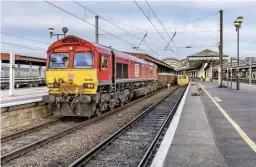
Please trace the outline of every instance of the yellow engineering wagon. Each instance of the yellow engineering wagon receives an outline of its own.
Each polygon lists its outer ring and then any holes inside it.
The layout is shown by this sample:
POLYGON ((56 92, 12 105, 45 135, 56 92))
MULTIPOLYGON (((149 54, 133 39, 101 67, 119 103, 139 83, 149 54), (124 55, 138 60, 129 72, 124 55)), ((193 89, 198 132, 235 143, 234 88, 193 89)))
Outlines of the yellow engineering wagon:
POLYGON ((178 75, 178 85, 181 86, 185 86, 189 84, 189 79, 187 75, 178 75))

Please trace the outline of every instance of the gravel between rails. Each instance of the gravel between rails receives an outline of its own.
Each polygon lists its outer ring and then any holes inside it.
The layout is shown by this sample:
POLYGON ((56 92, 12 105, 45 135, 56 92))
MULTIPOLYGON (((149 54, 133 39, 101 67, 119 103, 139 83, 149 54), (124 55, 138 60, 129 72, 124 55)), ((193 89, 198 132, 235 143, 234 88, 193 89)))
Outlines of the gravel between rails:
POLYGON ((124 130, 109 140, 96 151, 88 156, 82 160, 81 163, 72 164, 71 166, 102 167, 107 167, 112 166, 116 167, 127 166, 138 166, 145 155, 151 144, 161 128, 170 114, 175 112, 169 112, 176 110, 171 110, 178 102, 179 97, 181 96, 184 90, 183 88, 179 88, 174 92, 163 100, 154 108, 148 111, 144 116, 137 120, 132 124, 128 124, 124 130), (88 157, 92 157, 93 158, 87 161, 88 157), (118 143, 116 143, 116 139, 119 139, 118 143), (85 166, 82 162, 82 161, 86 164, 85 166), (121 142, 124 141, 124 143, 121 142))
POLYGON ((47 116, 49 117, 37 119, 26 123, 25 124, 17 125, 17 126, 4 129, 1 129, 1 137, 2 137, 6 136, 11 135, 20 131, 36 127, 40 125, 45 124, 52 121, 57 120, 58 118, 50 116, 47 116))
POLYGON ((145 106, 148 106, 159 100, 162 97, 168 94, 169 91, 164 90, 140 102, 122 110, 117 113, 110 115, 98 121, 61 138, 41 147, 7 163, 1 166, 16 167, 62 167, 67 166, 78 158, 85 153, 101 142, 106 138, 119 129, 139 114, 145 106))
POLYGON ((57 133, 68 128, 74 125, 79 123, 77 122, 70 121, 68 122, 64 121, 64 122, 59 121, 55 123, 45 127, 41 129, 30 133, 12 140, 2 143, 1 144, 1 155, 4 155, 11 152, 30 144, 57 133))

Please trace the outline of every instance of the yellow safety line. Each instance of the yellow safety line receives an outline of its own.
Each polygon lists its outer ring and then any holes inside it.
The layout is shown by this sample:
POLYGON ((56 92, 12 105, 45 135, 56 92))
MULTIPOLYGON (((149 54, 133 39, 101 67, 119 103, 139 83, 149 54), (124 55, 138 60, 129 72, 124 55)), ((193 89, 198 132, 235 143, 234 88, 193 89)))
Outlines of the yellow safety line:
POLYGON ((200 83, 199 83, 203 89, 214 103, 226 118, 232 125, 240 135, 251 148, 255 153, 256 151, 256 145, 247 135, 240 127, 227 113, 218 103, 205 89, 200 83))

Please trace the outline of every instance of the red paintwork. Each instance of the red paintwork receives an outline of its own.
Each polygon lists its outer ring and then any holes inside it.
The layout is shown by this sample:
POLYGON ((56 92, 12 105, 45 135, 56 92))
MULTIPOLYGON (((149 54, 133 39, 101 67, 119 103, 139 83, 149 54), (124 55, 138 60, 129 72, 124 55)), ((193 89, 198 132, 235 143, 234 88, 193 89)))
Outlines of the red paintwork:
MULTIPOLYGON (((73 56, 75 52, 84 51, 90 51, 94 52, 95 57, 94 58, 94 66, 98 71, 98 80, 102 81, 111 80, 112 61, 111 58, 112 58, 111 53, 111 48, 96 44, 90 42, 82 39, 75 36, 70 35, 66 37, 53 43, 48 49, 47 54, 47 59, 46 66, 48 71, 49 57, 49 55, 53 52, 69 52, 70 54, 69 63, 68 68, 71 69, 73 68, 73 56), (101 68, 101 55, 105 55, 109 56, 108 59, 108 69, 106 70, 101 68), (73 49, 71 52, 69 49, 71 46, 73 49), (63 43, 65 40, 70 42, 66 43, 63 43), (73 43, 72 41, 73 38, 73 43)), ((114 51, 116 59, 116 63, 121 63, 128 64, 128 78, 131 79, 136 79, 134 78, 142 79, 146 78, 154 80, 157 80, 157 66, 154 64, 147 61, 128 54, 122 52, 114 51), (139 75, 135 76, 135 64, 140 67, 139 68, 139 75), (150 68, 152 69, 150 73, 150 68)), ((84 69, 79 69, 82 70, 84 69)))

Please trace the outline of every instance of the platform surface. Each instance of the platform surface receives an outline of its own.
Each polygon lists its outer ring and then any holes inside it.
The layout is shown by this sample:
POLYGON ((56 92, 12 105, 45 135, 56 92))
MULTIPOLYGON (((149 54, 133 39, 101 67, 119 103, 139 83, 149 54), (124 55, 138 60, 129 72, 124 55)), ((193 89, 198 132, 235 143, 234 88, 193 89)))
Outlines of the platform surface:
POLYGON ((15 103, 19 102, 32 100, 35 99, 39 99, 43 97, 41 96, 48 94, 48 92, 47 87, 36 87, 34 88, 23 88, 15 89, 14 92, 13 96, 10 96, 9 94, 9 90, 1 90, 0 96, 1 98, 1 105, 6 104, 15 103))
POLYGON ((252 167, 256 166, 256 144, 255 146, 256 140, 256 87, 246 84, 241 84, 241 89, 237 91, 233 83, 233 89, 229 88, 217 88, 217 83, 201 83, 202 85, 212 98, 214 98, 227 114, 241 129, 248 137, 248 141, 243 139, 240 132, 235 129, 233 124, 228 121, 219 110, 209 97, 208 95, 202 96, 201 98, 204 104, 209 121, 212 127, 216 142, 219 149, 223 155, 228 165, 233 167, 252 167), (252 147, 248 143, 249 139, 253 142, 252 147))
MULTIPOLYGON (((192 167, 212 167, 216 166, 225 167, 252 167, 256 166, 256 151, 254 150, 256 141, 256 87, 245 84, 241 84, 241 90, 237 91, 233 85, 233 89, 229 88, 217 88, 217 82, 212 82, 208 83, 200 83, 212 98, 212 100, 205 91, 204 96, 191 96, 191 92, 196 92, 196 86, 191 84, 180 116, 178 126, 175 132, 167 153, 161 166, 168 167, 187 166, 192 167), (224 116, 219 107, 221 107, 234 122, 232 123, 224 116), (243 131, 248 138, 246 140, 242 137, 241 131, 243 131), (234 126, 235 123, 241 130, 239 131, 234 126), (248 144, 249 140, 253 143, 248 144)), ((172 130, 174 128, 170 126, 167 132, 172 130)))
POLYGON ((187 97, 185 103, 175 135, 164 162, 164 167, 189 166, 193 166, 197 167, 204 166, 226 166, 224 159, 217 146, 214 140, 214 136, 212 132, 206 115, 204 109, 203 103, 199 96, 191 96, 191 93, 196 91, 196 87, 193 85, 191 85, 188 91, 187 97))

